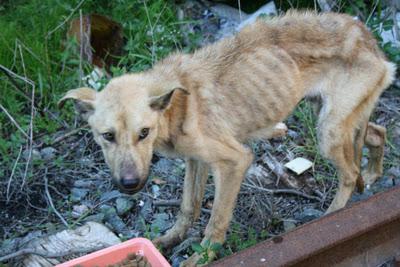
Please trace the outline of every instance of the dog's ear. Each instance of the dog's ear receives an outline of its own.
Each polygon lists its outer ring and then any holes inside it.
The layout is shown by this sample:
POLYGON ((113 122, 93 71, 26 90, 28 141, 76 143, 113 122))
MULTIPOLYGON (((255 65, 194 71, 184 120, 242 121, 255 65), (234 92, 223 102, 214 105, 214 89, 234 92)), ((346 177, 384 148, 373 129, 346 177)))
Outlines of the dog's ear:
POLYGON ((189 93, 187 90, 179 87, 178 87, 168 91, 168 92, 158 96, 154 96, 150 98, 150 106, 153 110, 162 111, 160 110, 165 110, 169 105, 171 101, 173 95, 176 90, 180 90, 184 93, 188 95, 189 93))
POLYGON ((84 87, 76 89, 75 89, 68 91, 66 95, 62 98, 59 100, 58 105, 61 109, 62 108, 67 100, 72 99, 74 102, 75 107, 78 112, 82 117, 86 121, 89 117, 94 111, 94 102, 96 95, 96 91, 90 88, 84 87))

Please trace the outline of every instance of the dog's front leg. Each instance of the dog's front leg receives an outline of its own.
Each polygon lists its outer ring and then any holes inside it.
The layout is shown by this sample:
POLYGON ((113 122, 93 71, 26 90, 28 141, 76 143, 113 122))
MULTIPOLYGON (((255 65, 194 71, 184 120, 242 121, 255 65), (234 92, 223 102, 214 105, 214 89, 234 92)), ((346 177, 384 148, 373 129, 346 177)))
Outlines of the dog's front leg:
MULTIPOLYGON (((247 149, 241 146, 237 151, 227 147, 225 157, 217 160, 211 166, 213 172, 215 185, 215 194, 211 217, 208 223, 205 231, 205 235, 201 243, 203 247, 209 244, 219 243, 221 244, 224 242, 227 229, 231 220, 233 211, 240 188, 241 184, 246 172, 252 161, 253 157, 252 153, 247 149)), ((187 260, 180 265, 183 266, 197 266, 200 259, 206 257, 207 261, 212 261, 215 257, 215 251, 208 249, 205 255, 194 254, 187 260)), ((214 148, 217 150, 222 150, 219 148, 214 148)))
POLYGON ((208 175, 208 165, 197 160, 190 159, 186 159, 186 169, 184 181, 183 196, 182 198, 181 209, 175 224, 166 234, 158 238, 153 241, 156 245, 160 245, 164 248, 171 247, 184 240, 187 231, 192 224, 200 216, 201 205, 204 194, 204 190, 208 175))

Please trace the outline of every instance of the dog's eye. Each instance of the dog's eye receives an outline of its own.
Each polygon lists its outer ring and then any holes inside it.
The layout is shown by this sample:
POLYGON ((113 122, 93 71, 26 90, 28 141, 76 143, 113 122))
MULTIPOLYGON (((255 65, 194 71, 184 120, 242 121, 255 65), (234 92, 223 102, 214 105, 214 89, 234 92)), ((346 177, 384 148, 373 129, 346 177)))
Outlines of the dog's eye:
POLYGON ((110 142, 113 142, 115 139, 114 133, 110 132, 106 132, 102 134, 102 137, 106 140, 110 142))
POLYGON ((148 128, 143 128, 140 133, 139 136, 139 140, 143 140, 144 139, 148 136, 149 132, 150 129, 148 128))

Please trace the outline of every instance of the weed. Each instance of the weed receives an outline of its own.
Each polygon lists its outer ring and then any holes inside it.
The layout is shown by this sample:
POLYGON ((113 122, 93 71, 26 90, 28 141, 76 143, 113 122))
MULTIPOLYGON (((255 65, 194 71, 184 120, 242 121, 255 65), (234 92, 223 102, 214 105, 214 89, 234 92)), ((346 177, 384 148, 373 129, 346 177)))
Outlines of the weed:
POLYGON ((198 264, 204 264, 209 263, 210 259, 210 254, 216 254, 223 249, 222 245, 219 243, 213 243, 209 240, 207 240, 202 244, 196 243, 192 244, 192 250, 201 256, 201 257, 197 263, 198 264))

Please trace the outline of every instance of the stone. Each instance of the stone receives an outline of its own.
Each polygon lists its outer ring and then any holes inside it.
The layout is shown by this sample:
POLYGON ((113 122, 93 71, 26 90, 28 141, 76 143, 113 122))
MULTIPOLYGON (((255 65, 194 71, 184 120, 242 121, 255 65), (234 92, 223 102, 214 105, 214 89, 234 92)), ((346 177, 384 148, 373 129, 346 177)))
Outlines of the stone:
POLYGON ((73 188, 71 191, 71 201, 75 202, 79 202, 80 201, 87 195, 89 191, 88 189, 78 188, 73 188))
POLYGON ((131 210, 134 205, 134 203, 131 199, 123 197, 120 197, 116 199, 116 206, 117 214, 119 215, 123 215, 127 213, 127 212, 131 210))
POLYGON ((106 192, 103 194, 102 195, 100 199, 101 202, 106 202, 110 200, 121 196, 122 194, 117 190, 111 190, 113 191, 106 192))
MULTIPOLYGON (((144 199, 140 201, 143 201, 143 205, 141 207, 140 211, 140 215, 147 221, 151 220, 153 212, 152 203, 152 201, 151 200, 147 198, 146 200, 144 197, 144 199)), ((139 200, 139 205, 142 204, 139 200)))
POLYGON ((163 232, 171 227, 171 221, 168 214, 166 213, 157 213, 159 214, 155 214, 154 217, 153 221, 151 225, 152 232, 163 232))
MULTIPOLYGON (((42 158, 42 157, 40 153, 37 149, 32 149, 31 156, 31 160, 41 160, 42 158)), ((28 149, 23 151, 22 156, 25 160, 28 160, 29 159, 30 149, 29 151, 28 149)))
POLYGON ((89 210, 88 206, 84 205, 74 205, 73 208, 73 210, 71 214, 73 218, 78 218, 85 214, 85 213, 89 211, 89 210))
POLYGON ((55 158, 57 150, 55 148, 51 147, 45 147, 47 148, 43 148, 40 152, 41 156, 44 160, 49 161, 55 158))
POLYGON ((166 173, 171 170, 172 170, 173 166, 173 162, 171 160, 164 158, 160 158, 152 167, 156 172, 165 173, 166 173))
POLYGON ((151 186, 152 193, 154 198, 158 198, 160 195, 160 187, 157 185, 155 184, 151 186))
POLYGON ((305 208, 302 212, 295 215, 295 219, 304 223, 304 222, 308 222, 317 218, 321 217, 323 214, 323 212, 322 211, 311 208, 305 208))
POLYGON ((283 223, 283 225, 285 232, 289 231, 295 228, 296 226, 295 222, 293 221, 295 220, 284 220, 283 223))
POLYGON ((94 185, 93 181, 89 180, 76 180, 74 183, 74 187, 81 188, 89 188, 93 186, 94 185))
POLYGON ((400 167, 391 167, 387 172, 388 176, 393 179, 398 178, 400 178, 400 167))
POLYGON ((92 215, 86 217, 84 220, 85 221, 90 222, 88 221, 92 221, 100 223, 104 221, 105 215, 103 213, 100 213, 92 215))
POLYGON ((114 230, 118 233, 124 234, 127 233, 127 228, 125 224, 121 218, 119 217, 115 208, 109 205, 103 205, 99 207, 101 211, 104 215, 104 218, 107 224, 114 230))

